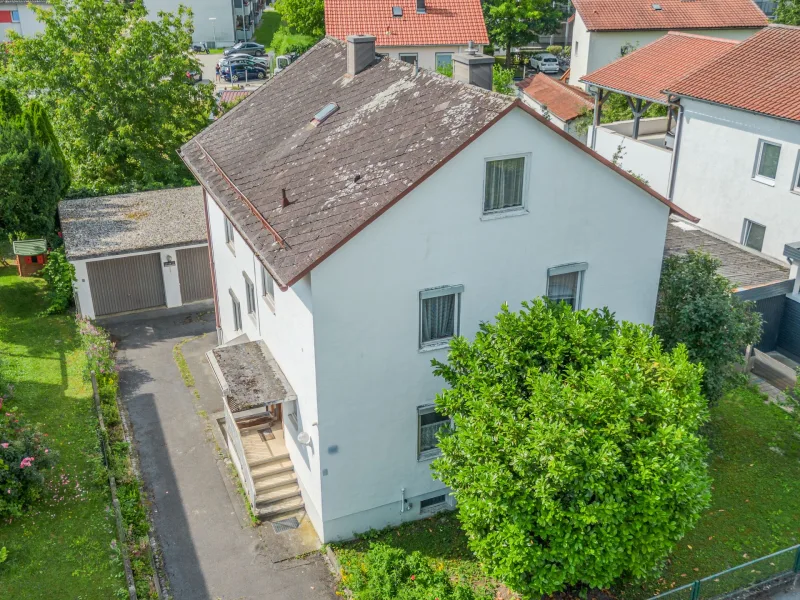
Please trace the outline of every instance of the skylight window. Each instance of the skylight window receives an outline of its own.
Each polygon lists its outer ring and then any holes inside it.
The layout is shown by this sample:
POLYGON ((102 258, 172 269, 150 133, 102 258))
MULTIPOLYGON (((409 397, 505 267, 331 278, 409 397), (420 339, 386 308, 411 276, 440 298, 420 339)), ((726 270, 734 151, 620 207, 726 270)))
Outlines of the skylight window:
POLYGON ((402 17, 403 15, 403 10, 401 6, 393 6, 392 9, 392 16, 395 17, 402 17))
POLYGON ((314 116, 312 121, 315 125, 319 125, 336 112, 339 108, 338 104, 334 103, 330 103, 325 106, 317 113, 314 116))
POLYGON ((652 6, 653 10, 658 11, 662 10, 662 6, 659 4, 652 4, 652 6))

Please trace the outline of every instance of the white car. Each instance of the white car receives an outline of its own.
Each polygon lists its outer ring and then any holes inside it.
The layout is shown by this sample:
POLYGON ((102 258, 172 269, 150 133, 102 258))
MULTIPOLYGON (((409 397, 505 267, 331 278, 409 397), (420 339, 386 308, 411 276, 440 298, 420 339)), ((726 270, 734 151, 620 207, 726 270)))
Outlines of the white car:
POLYGON ((548 53, 543 53, 532 56, 530 60, 531 67, 535 70, 540 72, 557 74, 559 71, 559 65, 557 57, 548 53))

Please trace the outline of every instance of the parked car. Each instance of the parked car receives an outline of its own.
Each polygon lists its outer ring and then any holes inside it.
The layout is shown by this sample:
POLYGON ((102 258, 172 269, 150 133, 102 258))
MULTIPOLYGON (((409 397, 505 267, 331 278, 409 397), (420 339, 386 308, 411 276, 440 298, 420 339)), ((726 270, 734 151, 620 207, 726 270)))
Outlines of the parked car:
POLYGON ((193 42, 189 50, 196 53, 203 53, 210 54, 210 50, 205 42, 193 42))
POLYGON ((187 71, 185 74, 187 83, 194 84, 201 82, 203 77, 202 72, 198 70, 199 71, 187 71))
POLYGON ((533 56, 530 60, 531 67, 535 70, 545 73, 559 73, 559 65, 557 57, 548 53, 541 53, 533 56))
POLYGON ((225 81, 236 82, 242 80, 253 80, 257 79, 262 80, 268 78, 268 70, 262 66, 253 63, 251 64, 233 64, 221 71, 221 75, 225 81))
POLYGON ((277 74, 278 73, 287 67, 300 56, 296 53, 290 53, 286 55, 277 56, 275 59, 275 69, 274 73, 277 74))
POLYGON ((268 69, 271 61, 269 56, 257 57, 245 54, 236 54, 234 55, 230 55, 222 58, 218 61, 218 65, 221 69, 227 66, 232 62, 243 63, 250 62, 254 62, 263 66, 268 69))
POLYGON ((246 54, 256 56, 263 56, 265 53, 265 46, 254 42, 240 42, 229 48, 224 51, 224 55, 227 56, 235 54, 246 54))

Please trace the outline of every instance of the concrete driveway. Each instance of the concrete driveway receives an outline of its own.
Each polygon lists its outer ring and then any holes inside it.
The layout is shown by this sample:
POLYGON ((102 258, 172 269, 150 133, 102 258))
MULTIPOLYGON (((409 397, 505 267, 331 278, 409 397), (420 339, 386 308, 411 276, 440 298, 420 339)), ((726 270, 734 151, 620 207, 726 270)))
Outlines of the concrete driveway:
POLYGON ((202 314, 166 316, 149 319, 127 317, 103 323, 118 341, 121 394, 129 415, 155 523, 156 534, 161 546, 172 597, 176 600, 331 600, 335 598, 333 580, 321 555, 313 554, 300 559, 276 558, 270 534, 264 526, 254 527, 248 522, 242 497, 237 493, 211 432, 210 415, 221 408, 221 400, 210 371, 202 366, 203 352, 213 346, 216 340, 213 312, 202 314), (195 389, 187 388, 172 355, 175 345, 190 338, 192 351, 189 367, 196 380, 195 389))

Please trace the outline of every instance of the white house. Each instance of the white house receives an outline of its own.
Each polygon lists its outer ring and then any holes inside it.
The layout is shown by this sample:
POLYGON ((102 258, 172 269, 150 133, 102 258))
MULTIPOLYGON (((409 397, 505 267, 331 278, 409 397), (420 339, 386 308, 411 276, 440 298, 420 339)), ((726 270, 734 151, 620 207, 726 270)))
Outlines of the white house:
MULTIPOLYGON (((197 42, 216 43, 216 47, 225 47, 233 45, 237 41, 250 39, 265 6, 265 0, 192 0, 189 4, 193 13, 193 41, 197 42)), ((160 11, 176 13, 180 4, 187 4, 178 0, 144 0, 148 13, 149 18, 156 19, 160 11)))
POLYGON ((39 0, 34 0, 31 2, 20 2, 4 0, 0 0, 0 43, 8 40, 7 32, 11 30, 21 35, 32 35, 44 30, 43 24, 37 21, 35 13, 31 5, 35 5, 41 8, 50 8, 46 2, 39 0))
POLYGON ((373 0, 366 2, 355 0, 325 0, 325 17, 326 33, 343 41, 349 36, 363 34, 376 36, 377 52, 431 70, 451 64, 453 55, 464 50, 470 41, 481 46, 489 43, 480 0, 373 0))
POLYGON ((449 340, 456 335, 473 336, 482 321, 493 319, 503 302, 518 310, 522 301, 545 295, 585 308, 608 306, 622 320, 652 323, 669 214, 684 212, 553 125, 521 101, 465 82, 491 86, 491 63, 476 55, 454 55, 455 80, 375 53, 374 36, 352 36, 346 44, 329 36, 183 147, 180 154, 205 190, 220 344, 211 359, 222 385, 231 450, 251 500, 267 519, 303 507, 323 542, 413 519, 452 504, 447 488, 431 476, 430 461, 437 454, 435 432, 443 422, 432 405, 444 382, 432 374, 431 359, 446 360, 449 340), (246 373, 254 392, 241 384, 242 356, 252 357, 246 373), (270 423, 261 442, 249 422, 270 423))
POLYGON ((584 76, 610 63, 634 49, 645 45, 663 36, 669 31, 681 31, 702 35, 740 40, 745 39, 768 24, 768 19, 752 0, 626 0, 572 0, 576 10, 572 40, 569 84, 577 85, 584 76))
POLYGON ((584 143, 587 141, 587 129, 588 123, 584 123, 583 119, 591 119, 590 114, 593 109, 593 98, 583 90, 579 88, 548 76, 543 73, 539 73, 517 84, 519 97, 524 103, 549 120, 554 125, 584 143))
POLYGON ((59 211, 67 259, 75 267, 76 277, 74 292, 78 313, 89 318, 147 309, 170 309, 189 304, 208 302, 212 297, 212 291, 202 193, 199 186, 61 201, 59 211))

